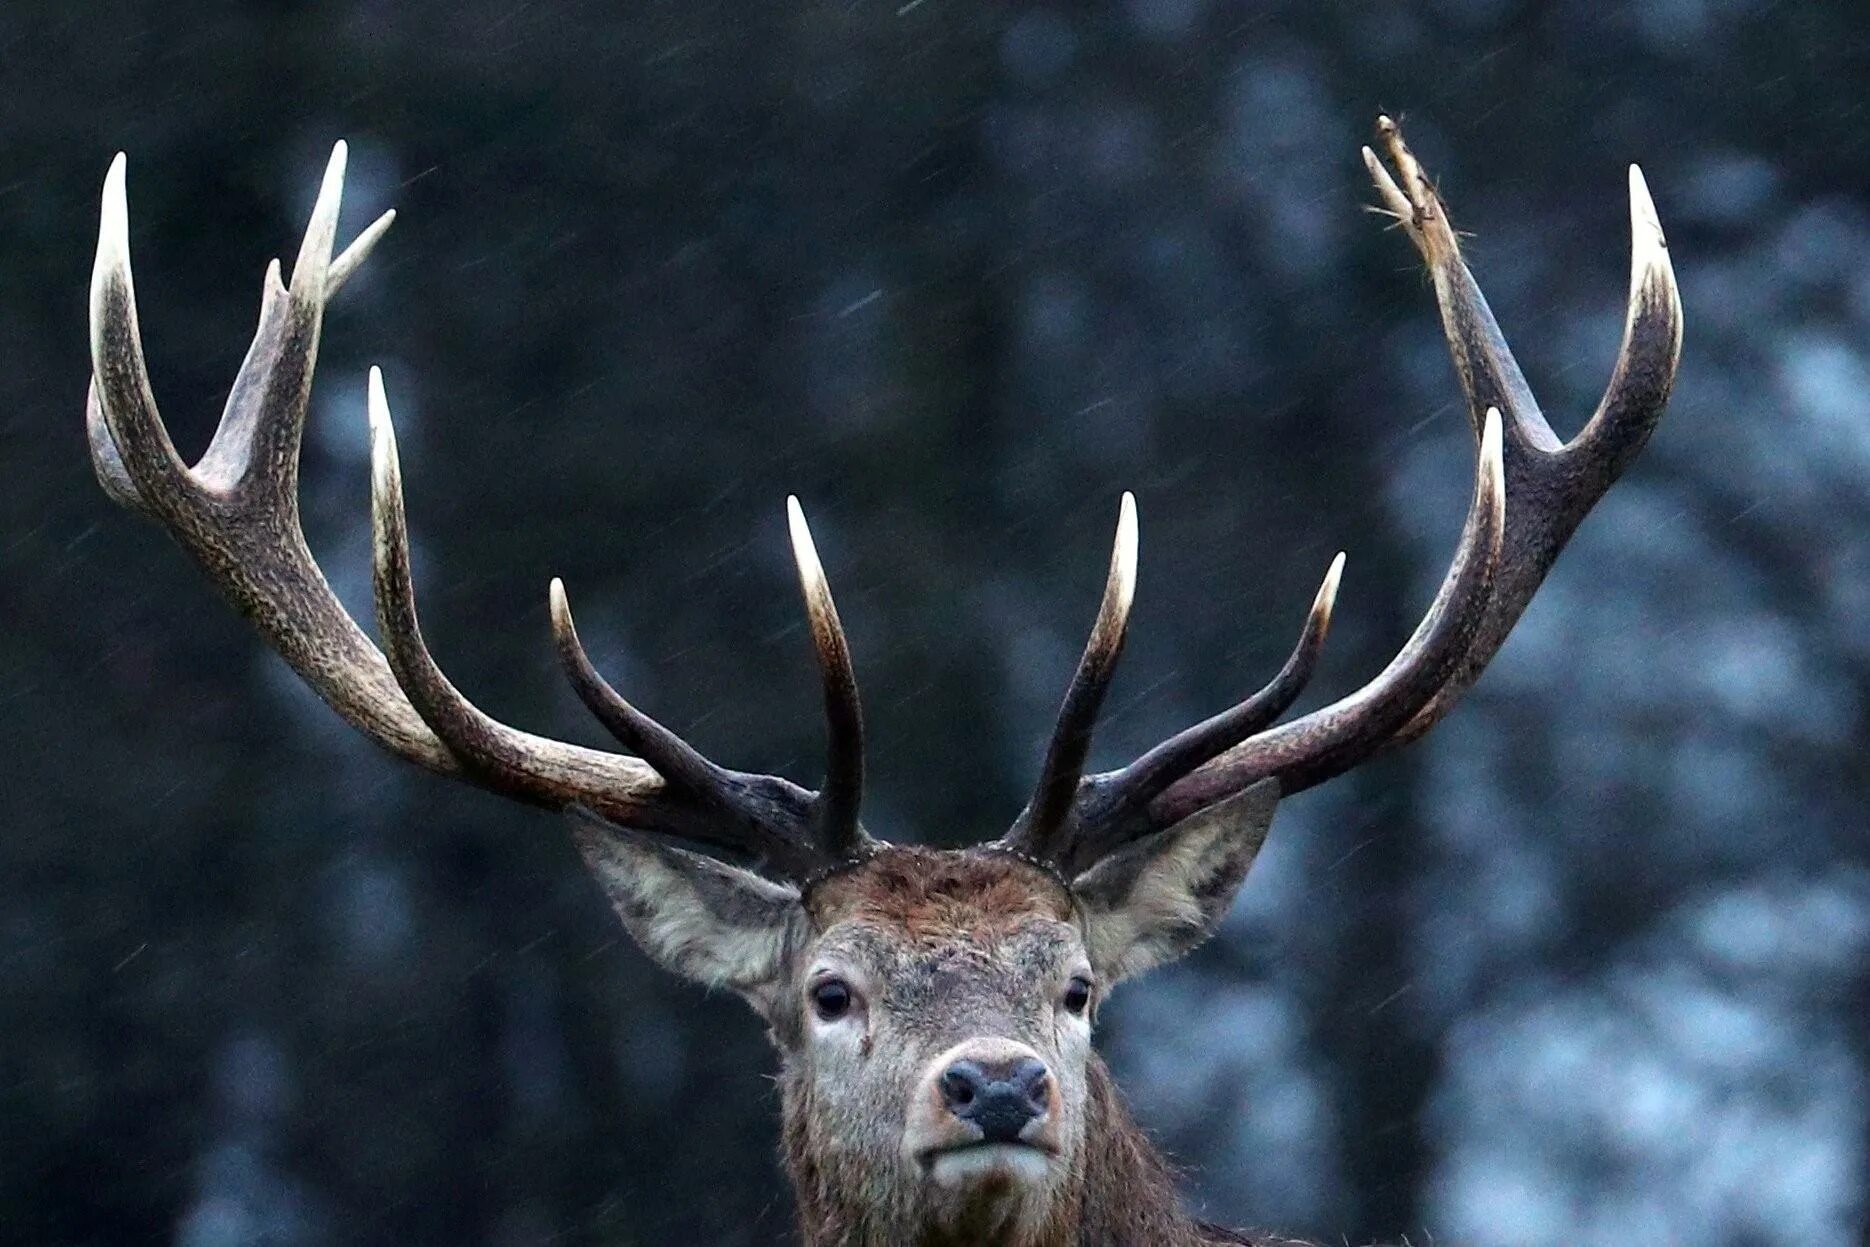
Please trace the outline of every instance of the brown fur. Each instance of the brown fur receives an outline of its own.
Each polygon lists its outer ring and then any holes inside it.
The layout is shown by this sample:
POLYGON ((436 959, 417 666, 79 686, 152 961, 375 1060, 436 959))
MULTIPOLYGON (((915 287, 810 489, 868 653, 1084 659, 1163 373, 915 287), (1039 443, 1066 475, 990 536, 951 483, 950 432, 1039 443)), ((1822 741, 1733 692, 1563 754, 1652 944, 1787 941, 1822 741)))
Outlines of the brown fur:
POLYGON ((1008 854, 985 850, 945 851, 909 846, 891 846, 860 867, 824 880, 807 895, 807 909, 819 931, 843 921, 865 921, 920 943, 989 934, 1036 916, 1069 921, 1073 904, 1065 888, 1050 875, 1008 854))
POLYGON ((1179 1207, 1173 1173, 1128 1115, 1092 1043, 1095 1001, 1119 981, 1200 941, 1223 912, 1260 841, 1271 806, 1227 807, 1222 825, 1198 818, 1071 883, 1006 851, 890 847, 799 892, 645 837, 590 823, 579 840, 622 920, 640 945, 672 970, 741 992, 764 1016, 780 1054, 785 1154, 808 1247, 1198 1247, 1289 1242, 1202 1225, 1179 1207), (1048 1105, 1021 1140, 1050 1159, 961 1157, 976 1136, 964 1114, 950 1114, 940 1081, 955 1059, 998 1059, 988 1052, 1023 1054, 1046 1065, 1048 1105), (813 984, 838 981, 849 989, 849 1007, 825 1016, 813 1005, 813 984), (1090 1010, 1064 1005, 1067 986, 1083 976, 1094 986, 1090 1010))
MULTIPOLYGON (((1255 1236, 1198 1223, 1179 1206, 1173 1170, 1127 1113, 1105 1064, 1094 1053, 1088 1058, 1084 1146, 1045 1222, 1023 1232, 998 1224, 924 1226, 913 1240, 900 1236, 901 1211, 882 1204, 862 1173, 841 1171, 840 1162, 814 1140, 829 1112, 817 1100, 812 1081, 791 1065, 782 1076, 784 1161, 795 1186, 804 1241, 811 1247, 1164 1247, 1196 1247, 1246 1243, 1272 1247, 1292 1240, 1255 1236)), ((816 931, 856 922, 891 939, 926 947, 953 945, 983 949, 1034 921, 1073 921, 1075 907, 1070 893, 1054 876, 1002 853, 892 847, 862 866, 818 883, 805 900, 816 931)))
POLYGON ((1183 1212, 1175 1192, 1175 1172, 1130 1117, 1102 1060, 1092 1057, 1087 1152, 1056 1215, 1039 1233, 1022 1239, 934 1235, 908 1243, 889 1238, 873 1207, 846 1196, 836 1174, 823 1171, 809 1143, 810 1098, 793 1080, 785 1080, 783 1155, 797 1195, 803 1240, 810 1247, 987 1247, 1161 1247, 1215 1247, 1222 1244, 1248 1244, 1252 1247, 1307 1247, 1297 1240, 1238 1231, 1198 1222, 1183 1212))

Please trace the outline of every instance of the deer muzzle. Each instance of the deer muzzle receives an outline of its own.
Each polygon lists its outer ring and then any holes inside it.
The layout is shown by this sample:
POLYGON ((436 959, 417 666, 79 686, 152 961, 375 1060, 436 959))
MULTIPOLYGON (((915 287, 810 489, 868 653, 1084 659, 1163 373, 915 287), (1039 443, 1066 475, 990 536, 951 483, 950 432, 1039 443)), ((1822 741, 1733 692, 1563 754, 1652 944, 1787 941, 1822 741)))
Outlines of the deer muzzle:
POLYGON ((1030 1046, 1005 1038, 975 1038, 953 1046, 930 1062, 914 1089, 905 1132, 905 1152, 932 1179, 942 1187, 970 1186, 976 1183, 1021 1186, 1043 1182, 1059 1152, 1060 1095, 1057 1080, 1041 1056, 1030 1046))

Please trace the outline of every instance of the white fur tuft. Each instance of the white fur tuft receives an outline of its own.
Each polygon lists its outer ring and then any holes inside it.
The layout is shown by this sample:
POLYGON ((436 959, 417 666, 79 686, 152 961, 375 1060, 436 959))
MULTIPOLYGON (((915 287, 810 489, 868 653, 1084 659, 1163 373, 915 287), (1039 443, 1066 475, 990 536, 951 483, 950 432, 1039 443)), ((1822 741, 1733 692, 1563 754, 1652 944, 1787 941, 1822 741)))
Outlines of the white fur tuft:
POLYGON ((1018 1185, 1037 1185, 1046 1181, 1050 1163, 1045 1153, 1035 1148, 1018 1144, 984 1144, 939 1154, 931 1162, 931 1175, 938 1186, 951 1190, 989 1180, 1009 1181, 1018 1185))

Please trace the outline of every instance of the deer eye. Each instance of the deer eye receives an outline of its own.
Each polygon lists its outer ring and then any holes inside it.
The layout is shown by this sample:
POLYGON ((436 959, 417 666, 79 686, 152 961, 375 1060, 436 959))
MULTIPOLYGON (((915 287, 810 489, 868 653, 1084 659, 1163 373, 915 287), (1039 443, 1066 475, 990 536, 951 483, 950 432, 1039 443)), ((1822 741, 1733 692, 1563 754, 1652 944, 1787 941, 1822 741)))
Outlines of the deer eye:
POLYGON ((1073 976, 1066 987, 1063 998, 1063 1006, 1070 1013, 1076 1016, 1082 1016, 1089 1006, 1092 990, 1091 982, 1082 976, 1073 976))
POLYGON ((838 1020, 848 1013, 853 1001, 853 995, 849 985, 839 979, 825 979, 812 987, 810 995, 814 1010, 820 1019, 828 1022, 838 1020))

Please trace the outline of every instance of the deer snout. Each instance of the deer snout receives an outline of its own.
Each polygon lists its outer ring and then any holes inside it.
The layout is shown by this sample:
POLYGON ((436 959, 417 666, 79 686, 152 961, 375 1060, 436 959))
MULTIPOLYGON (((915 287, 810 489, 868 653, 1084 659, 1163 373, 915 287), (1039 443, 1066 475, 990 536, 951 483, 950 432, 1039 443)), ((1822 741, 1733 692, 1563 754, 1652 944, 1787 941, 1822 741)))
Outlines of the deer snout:
POLYGON ((1053 1077, 1044 1062, 1028 1054, 1008 1060, 980 1060, 965 1056, 949 1064, 937 1080, 945 1109, 956 1118, 977 1127, 985 1143, 1019 1143, 1027 1126, 1050 1111, 1053 1077))
POLYGON ((1061 1094, 1057 1077, 1033 1047, 1007 1038, 982 1038, 964 1041, 939 1054, 925 1066, 912 1095, 904 1143, 905 1152, 943 1187, 972 1187, 978 1184, 1011 1184, 1010 1189, 1046 1181, 1061 1148, 1061 1094))

